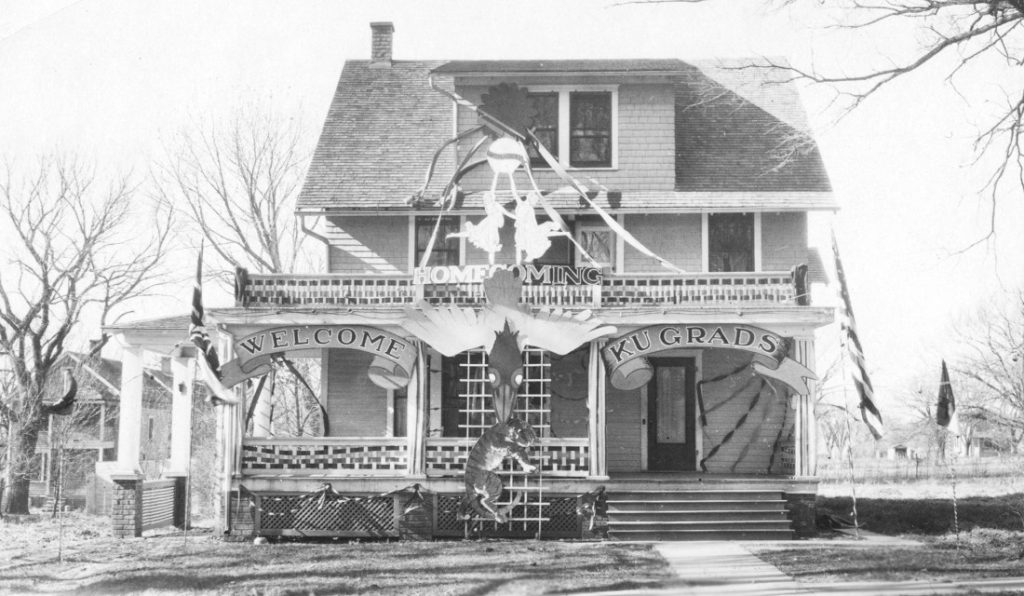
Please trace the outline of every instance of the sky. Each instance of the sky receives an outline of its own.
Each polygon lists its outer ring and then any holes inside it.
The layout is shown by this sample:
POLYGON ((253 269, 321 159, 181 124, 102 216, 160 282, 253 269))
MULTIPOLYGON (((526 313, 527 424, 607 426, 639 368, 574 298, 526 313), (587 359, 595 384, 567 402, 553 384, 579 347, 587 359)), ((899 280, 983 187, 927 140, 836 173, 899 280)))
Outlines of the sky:
MULTIPOLYGON (((897 23, 855 32, 828 27, 845 15, 810 1, 787 8, 769 8, 770 2, 713 0, 709 2, 638 5, 586 0, 495 2, 416 1, 364 2, 331 0, 218 2, 210 1, 138 2, 134 0, 0 0, 0 156, 7 162, 30 163, 40 154, 69 151, 94 162, 102 172, 130 172, 143 179, 172 137, 197 118, 225 119, 241 107, 258 103, 283 114, 300 114, 314 139, 322 123, 344 61, 369 57, 371 21, 393 21, 395 59, 648 58, 702 59, 770 56, 831 72, 853 74, 906 57, 922 40, 921 33, 897 23)), ((869 368, 882 409, 899 409, 900 394, 917 375, 933 370, 937 385, 940 359, 957 351, 949 335, 949 322, 986 299, 1024 283, 1024 201, 1018 188, 1000 198, 996 238, 965 250, 989 230, 989 204, 981 193, 991 164, 974 164, 973 140, 988 115, 1004 101, 1005 66, 987 62, 949 82, 944 79, 950 60, 893 83, 845 116, 835 108, 829 88, 805 86, 800 90, 842 210, 812 220, 812 240, 829 260, 828 225, 836 229, 869 368)), ((186 311, 187 290, 159 301, 161 312, 186 311)), ((834 348, 819 340, 819 364, 833 358, 834 348)))

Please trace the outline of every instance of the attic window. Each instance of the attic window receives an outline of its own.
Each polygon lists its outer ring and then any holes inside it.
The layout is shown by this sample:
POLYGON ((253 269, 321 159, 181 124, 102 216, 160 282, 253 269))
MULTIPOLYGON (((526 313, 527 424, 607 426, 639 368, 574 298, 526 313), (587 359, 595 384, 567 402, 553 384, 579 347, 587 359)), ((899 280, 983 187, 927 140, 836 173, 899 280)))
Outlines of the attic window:
MULTIPOLYGON (((579 86, 581 87, 532 88, 529 95, 537 111, 534 122, 534 134, 559 162, 563 167, 582 168, 617 168, 617 123, 618 92, 615 86, 579 86)), ((531 167, 547 167, 546 163, 537 152, 530 149, 531 167)))

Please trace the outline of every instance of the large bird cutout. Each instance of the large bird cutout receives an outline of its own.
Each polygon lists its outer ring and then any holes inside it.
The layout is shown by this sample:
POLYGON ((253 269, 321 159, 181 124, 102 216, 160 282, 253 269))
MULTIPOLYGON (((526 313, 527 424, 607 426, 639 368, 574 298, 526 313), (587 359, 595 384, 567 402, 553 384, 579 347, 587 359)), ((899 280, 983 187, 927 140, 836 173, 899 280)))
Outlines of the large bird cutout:
POLYGON ((574 313, 561 308, 543 308, 535 310, 520 303, 522 281, 515 278, 510 270, 499 270, 483 282, 487 303, 478 311, 469 307, 435 307, 422 300, 406 309, 405 329, 444 355, 451 357, 467 350, 482 348, 491 354, 498 333, 507 328, 515 334, 516 344, 520 352, 528 345, 562 355, 567 354, 578 347, 596 339, 616 333, 617 329, 594 316, 590 309, 574 313))
POLYGON ((465 476, 465 494, 460 507, 460 518, 467 520, 475 513, 481 519, 504 523, 512 510, 524 496, 518 493, 505 508, 496 505, 505 487, 497 472, 506 458, 514 459, 527 474, 536 471, 538 467, 528 461, 528 450, 538 439, 528 423, 515 416, 519 388, 523 381, 523 349, 528 345, 563 355, 592 340, 616 332, 616 328, 605 324, 587 311, 573 314, 562 309, 542 309, 536 312, 520 304, 522 283, 507 270, 498 270, 483 283, 488 302, 480 311, 452 306, 436 308, 423 300, 407 309, 404 328, 449 358, 470 349, 483 348, 489 353, 487 376, 491 389, 493 410, 498 422, 483 433, 467 456, 465 476))

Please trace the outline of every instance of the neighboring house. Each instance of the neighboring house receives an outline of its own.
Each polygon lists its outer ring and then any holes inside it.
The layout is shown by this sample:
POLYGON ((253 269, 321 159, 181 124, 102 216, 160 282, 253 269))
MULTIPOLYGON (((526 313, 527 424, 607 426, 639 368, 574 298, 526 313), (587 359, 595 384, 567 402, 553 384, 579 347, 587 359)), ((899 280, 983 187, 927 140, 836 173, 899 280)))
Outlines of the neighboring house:
MULTIPOLYGON (((833 321, 833 309, 810 305, 807 283, 824 279, 819 256, 808 248, 808 212, 836 209, 828 178, 794 89, 761 70, 669 60, 393 61, 391 24, 374 23, 372 60, 345 63, 296 211, 327 251, 327 272, 302 275, 238 274, 235 307, 207 312, 218 333, 228 383, 236 381, 241 405, 221 407, 221 525, 228 535, 459 536, 474 529, 493 536, 581 537, 592 528, 575 512, 604 486, 610 535, 618 539, 775 538, 811 534, 817 486, 813 402, 801 377, 814 367, 814 330, 833 321), (455 233, 483 225, 493 176, 485 164, 463 176, 453 200, 439 206, 440 189, 481 138, 477 113, 466 104, 457 107, 441 89, 478 105, 508 91, 511 83, 524 90, 535 132, 559 164, 594 191, 580 198, 538 153, 527 156, 548 209, 530 209, 502 176, 494 198, 508 209, 491 269, 488 254, 455 233), (506 460, 501 511, 514 501, 507 524, 458 519, 468 455, 506 402, 539 436, 525 457, 540 469, 532 475, 506 460), (526 337, 517 398, 508 403, 499 391, 496 333, 488 330, 479 345, 452 354, 452 349, 497 314, 526 337), (516 266, 521 242, 515 225, 558 217, 570 231, 533 262, 516 266), (276 370, 275 382, 301 376, 314 396, 298 391, 268 397, 266 370, 276 370), (507 267, 526 284, 508 306, 491 285, 507 267), (578 321, 600 320, 600 332, 586 337, 564 319, 567 312, 578 321), (686 272, 667 270, 638 243, 686 272), (435 178, 418 193, 436 151, 435 178), (427 492, 421 505, 410 488, 415 483, 427 492), (569 344, 567 354, 539 346, 569 344)), ((134 368, 147 346, 170 345, 169 322, 121 327, 134 368)), ((174 386, 188 377, 188 350, 181 350, 174 386)), ((532 187, 521 168, 514 179, 521 194, 532 187)), ((118 465, 130 470, 130 453, 118 465)))
MULTIPOLYGON (((121 361, 73 352, 66 352, 55 368, 75 377, 78 387, 74 408, 66 416, 50 415, 45 431, 40 433, 36 447, 37 475, 31 485, 31 495, 36 504, 50 503, 60 491, 67 506, 85 508, 93 513, 108 511, 109 499, 102 484, 97 485, 94 472, 97 463, 116 461, 117 456, 119 399, 121 379, 121 361), (59 486, 62 468, 64 477, 63 486, 59 486)), ((169 451, 170 403, 168 385, 170 378, 160 370, 147 368, 145 372, 144 409, 143 422, 146 428, 141 449, 143 461, 164 459, 169 451)))

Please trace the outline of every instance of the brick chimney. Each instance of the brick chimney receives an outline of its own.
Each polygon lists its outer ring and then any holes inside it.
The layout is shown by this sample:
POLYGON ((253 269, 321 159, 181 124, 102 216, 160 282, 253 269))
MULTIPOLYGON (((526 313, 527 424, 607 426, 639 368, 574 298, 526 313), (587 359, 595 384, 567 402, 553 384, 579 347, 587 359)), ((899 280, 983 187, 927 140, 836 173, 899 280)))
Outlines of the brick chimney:
POLYGON ((392 51, 394 27, 392 22, 373 22, 370 24, 372 32, 372 42, 371 67, 380 68, 390 68, 392 63, 392 51))

